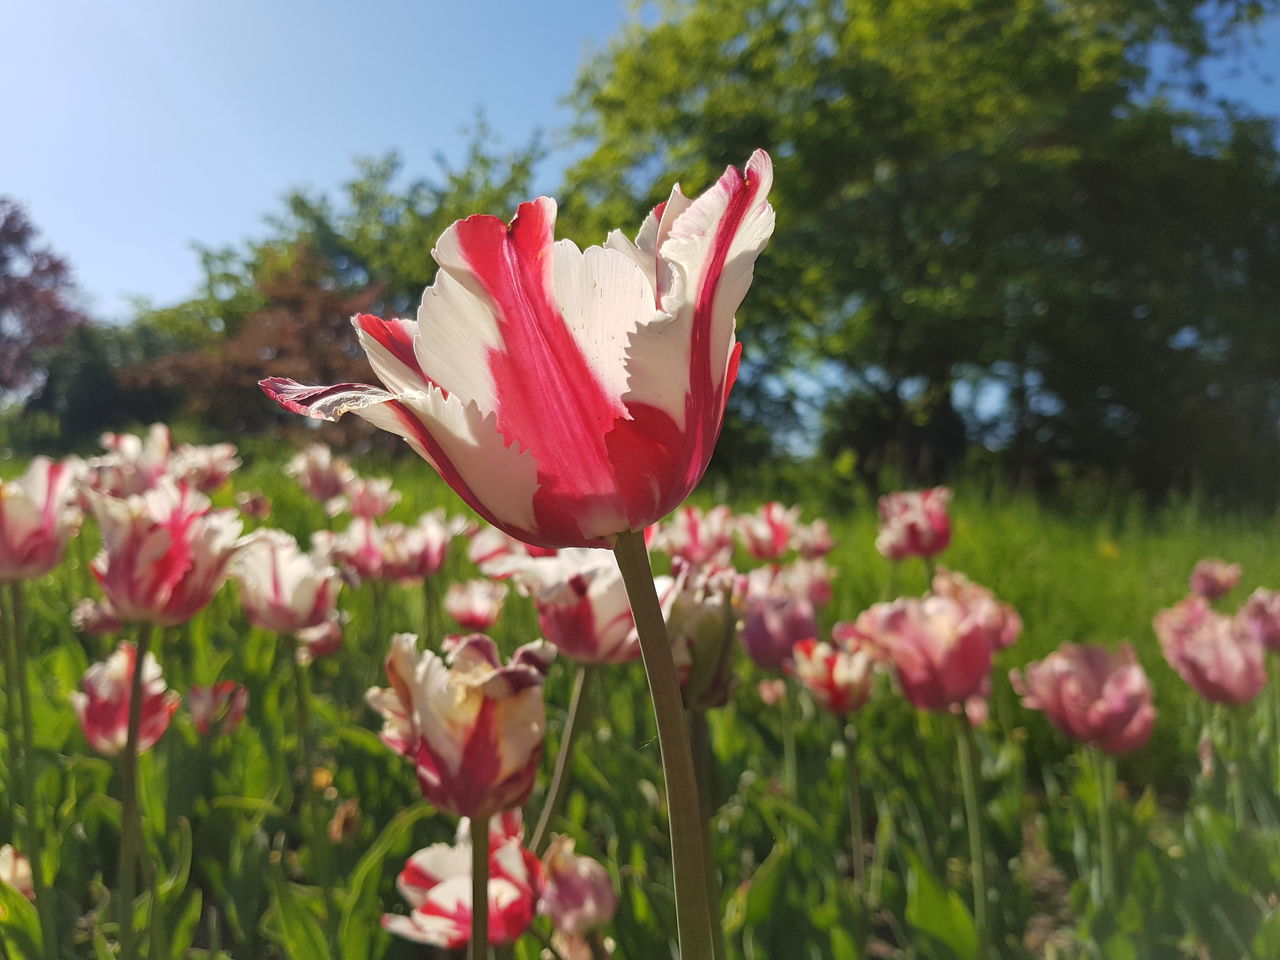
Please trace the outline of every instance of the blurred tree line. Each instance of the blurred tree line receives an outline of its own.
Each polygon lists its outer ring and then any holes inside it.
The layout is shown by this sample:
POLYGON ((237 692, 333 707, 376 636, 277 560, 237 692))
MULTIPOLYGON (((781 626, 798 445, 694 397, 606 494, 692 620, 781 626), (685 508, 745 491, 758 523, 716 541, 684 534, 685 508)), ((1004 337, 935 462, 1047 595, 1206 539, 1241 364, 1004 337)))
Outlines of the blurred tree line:
MULTIPOLYGON (((562 228, 581 243, 599 242, 616 225, 632 232, 677 176, 694 191, 763 144, 775 158, 778 229, 739 318, 745 362, 717 460, 722 469, 795 454, 809 440, 846 477, 868 485, 932 483, 979 458, 1016 483, 1046 490, 1087 477, 1131 486, 1159 497, 1175 490, 1275 503, 1280 462, 1280 170, 1275 121, 1213 97, 1203 79, 1206 65, 1244 57, 1255 21, 1280 10, 1277 0, 673 0, 649 9, 583 69, 573 97, 585 153, 561 184, 562 228)), ((340 200, 294 192, 265 240, 241 250, 203 251, 205 289, 187 304, 141 310, 130 328, 82 326, 45 356, 46 376, 28 406, 54 414, 67 441, 94 434, 122 412, 141 418, 190 414, 221 432, 265 429, 280 422, 251 384, 268 373, 321 382, 367 376, 346 319, 356 309, 408 314, 435 271, 429 249, 448 222, 479 210, 506 216, 528 195, 541 148, 500 151, 482 128, 464 164, 401 186, 396 157, 363 162, 340 200), (120 393, 115 409, 94 401, 107 381, 120 393)))

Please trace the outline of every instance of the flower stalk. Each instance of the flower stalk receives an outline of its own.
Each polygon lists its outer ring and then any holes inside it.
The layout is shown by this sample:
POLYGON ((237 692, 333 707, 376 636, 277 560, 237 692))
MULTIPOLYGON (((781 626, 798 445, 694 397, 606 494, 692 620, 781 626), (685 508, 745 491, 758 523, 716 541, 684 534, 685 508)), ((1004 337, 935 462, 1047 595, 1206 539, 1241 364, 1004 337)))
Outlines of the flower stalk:
POLYGON ((857 731, 852 723, 842 722, 841 726, 845 749, 848 798, 851 832, 851 846, 853 874, 859 898, 866 892, 866 866, 864 836, 864 819, 862 807, 860 770, 857 760, 857 731))
POLYGON ((580 664, 575 675, 570 701, 561 737, 552 777, 530 844, 530 849, 540 855, 544 852, 544 843, 551 822, 557 814, 567 788, 572 751, 580 726, 587 722, 589 710, 584 708, 584 692, 589 674, 587 665, 580 664))
POLYGON ((144 667, 154 632, 153 626, 146 622, 139 624, 133 673, 130 679, 130 694, 126 744, 121 759, 122 802, 123 806, 118 884, 120 900, 121 960, 137 960, 137 947, 133 905, 137 893, 137 876, 141 858, 142 825, 137 782, 140 725, 142 716, 144 667))
POLYGON ((1116 766, 1114 757, 1095 748, 1089 750, 1093 756, 1099 793, 1100 869, 1100 892, 1104 903, 1112 903, 1116 894, 1116 880, 1115 865, 1116 843, 1114 821, 1114 813, 1116 797, 1116 766))
POLYGON ((976 744, 972 728, 966 716, 962 713, 955 716, 957 735, 956 739, 960 772, 966 815, 970 853, 973 894, 974 920, 979 944, 978 957, 990 957, 990 933, 988 915, 988 896, 982 814, 978 793, 976 744))
POLYGON ((472 890, 471 933, 467 960, 489 960, 488 907, 489 835, 489 816, 471 818, 470 830, 472 853, 472 890))
POLYGON ((697 784, 679 684, 642 532, 627 531, 618 535, 614 552, 631 604, 656 717, 667 799, 680 952, 681 960, 711 960, 714 956, 712 926, 697 784))

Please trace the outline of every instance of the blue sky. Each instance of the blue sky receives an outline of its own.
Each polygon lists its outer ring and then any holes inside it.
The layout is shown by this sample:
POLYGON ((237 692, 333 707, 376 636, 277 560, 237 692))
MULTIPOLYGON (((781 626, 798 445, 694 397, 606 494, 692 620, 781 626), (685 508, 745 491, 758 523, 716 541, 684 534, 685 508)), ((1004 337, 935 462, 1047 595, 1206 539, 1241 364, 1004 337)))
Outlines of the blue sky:
MULTIPOLYGON (((480 108, 507 147, 525 143, 535 130, 555 131, 571 118, 563 102, 586 55, 603 47, 629 17, 627 0, 380 0, 358 4, 349 0, 45 0, 11 4, 0 20, 6 43, 0 62, 0 89, 6 90, 7 131, 18 135, 0 151, 0 191, 21 201, 49 244, 70 261, 95 317, 127 316, 130 294, 166 304, 191 294, 200 276, 191 241, 217 246, 262 233, 262 217, 279 209, 279 197, 296 185, 332 191, 353 173, 353 157, 400 150, 411 172, 431 174, 437 152, 457 160, 466 144, 464 130, 480 108)), ((1218 67, 1209 73, 1215 89, 1280 115, 1280 90, 1265 78, 1267 64, 1280 64, 1280 19, 1272 19, 1237 77, 1218 67)), ((552 190, 565 156, 553 154, 543 168, 540 187, 552 190)))

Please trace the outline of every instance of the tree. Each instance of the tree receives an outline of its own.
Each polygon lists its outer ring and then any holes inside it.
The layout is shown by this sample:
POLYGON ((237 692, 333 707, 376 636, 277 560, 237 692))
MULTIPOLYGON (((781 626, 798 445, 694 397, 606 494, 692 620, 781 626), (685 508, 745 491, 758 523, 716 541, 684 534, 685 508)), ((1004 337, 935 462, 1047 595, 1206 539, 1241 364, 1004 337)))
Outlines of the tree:
POLYGON ((74 304, 77 296, 68 264, 48 248, 37 246, 37 231, 20 205, 12 198, 0 197, 0 389, 9 392, 28 391, 41 381, 40 353, 62 340, 69 331, 86 322, 87 318, 74 304))
POLYGON ((899 480, 927 482, 956 459, 956 431, 1000 449, 1013 477, 1051 476, 1060 460, 1130 473, 1152 491, 1195 482, 1230 491, 1274 462, 1280 447, 1273 410, 1280 374, 1266 329, 1280 263, 1275 127, 1234 108, 1198 99, 1197 65, 1273 4, 1163 0, 893 0, 690 0, 664 4, 655 24, 633 24, 581 77, 575 98, 590 154, 569 173, 567 220, 587 235, 628 219, 633 208, 660 200, 675 170, 697 187, 762 144, 775 154, 778 228, 743 313, 744 379, 801 370, 826 393, 827 449, 856 451, 857 468, 872 486, 890 464, 899 480), (1180 52, 1179 71, 1166 83, 1148 69, 1156 42, 1180 52), (1256 441, 1232 459, 1220 457, 1225 436, 1256 441), (1189 441, 1188 422, 1204 431, 1189 441))

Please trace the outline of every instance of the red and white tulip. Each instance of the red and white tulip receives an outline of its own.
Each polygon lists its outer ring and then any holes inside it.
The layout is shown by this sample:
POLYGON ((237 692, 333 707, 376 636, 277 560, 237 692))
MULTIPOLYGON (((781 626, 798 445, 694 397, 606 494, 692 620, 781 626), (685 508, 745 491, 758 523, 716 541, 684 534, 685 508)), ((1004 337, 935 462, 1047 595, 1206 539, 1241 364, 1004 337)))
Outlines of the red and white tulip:
POLYGON ((211 686, 193 684, 188 691, 187 702, 195 728, 200 735, 207 735, 216 727, 221 735, 232 735, 243 721, 248 706, 249 692, 245 686, 229 681, 224 681, 211 686))
POLYGON ((79 529, 83 516, 76 503, 76 485, 83 475, 85 465, 74 457, 58 462, 39 455, 34 458, 22 476, 12 480, 0 482, 0 582, 14 582, 37 578, 49 572, 61 561, 68 541, 79 529))
MULTIPOLYGON (((126 746, 131 695, 131 685, 136 662, 136 646, 125 641, 105 660, 92 664, 83 676, 80 690, 71 694, 72 703, 83 731, 92 748, 107 756, 120 755, 126 746)), ((142 662, 142 686, 141 723, 139 728, 138 751, 143 752, 155 744, 165 732, 181 702, 180 695, 167 689, 161 669, 153 655, 148 653, 142 662)))
POLYGON ((449 547, 454 537, 466 531, 466 521, 457 517, 448 517, 443 510, 438 509, 423 514, 415 524, 396 528, 386 542, 384 578, 404 582, 420 581, 435 576, 443 567, 449 547))
POLYGON ((86 480, 89 489, 109 496, 122 497, 141 494, 155 487, 161 479, 169 474, 172 443, 171 432, 166 424, 156 423, 149 428, 145 438, 131 434, 103 433, 99 442, 109 452, 88 461, 89 474, 86 480))
POLYGON ((333 457, 331 449, 321 442, 308 445, 285 465, 284 473, 293 478, 310 498, 326 505, 337 500, 343 493, 347 484, 355 479, 356 474, 346 459, 333 457))
POLYGON ((650 548, 667 553, 673 560, 696 569, 720 569, 729 566, 732 558, 736 520, 728 506, 720 505, 704 511, 695 506, 685 505, 657 526, 650 548))
POLYGON ((531 793, 543 747, 546 718, 542 688, 545 672, 555 653, 545 642, 520 647, 507 665, 502 665, 495 642, 480 634, 446 639, 447 662, 431 651, 419 651, 414 635, 396 635, 386 665, 390 688, 372 688, 367 695, 368 704, 385 718, 381 739, 390 747, 413 761, 422 792, 436 807, 460 816, 486 817, 524 804, 531 793))
POLYGON ((227 482, 231 475, 241 464, 235 445, 229 442, 210 445, 180 444, 172 458, 169 469, 173 478, 186 480, 202 493, 211 493, 227 482))
POLYGON ((238 539, 242 522, 229 510, 211 510, 209 500, 189 487, 186 482, 164 477, 147 493, 122 499, 89 492, 85 496, 100 528, 105 548, 92 563, 92 571, 122 622, 147 622, 160 626, 173 626, 186 622, 207 605, 226 578, 231 561, 243 544, 238 539))
POLYGON ((345 483, 342 493, 328 502, 325 509, 332 517, 345 512, 362 519, 377 519, 388 513, 402 498, 402 494, 392 489, 392 478, 367 478, 354 476, 345 483))
POLYGON ((603 249, 554 240, 556 203, 546 197, 521 205, 510 226, 491 216, 470 216, 447 229, 432 252, 441 269, 423 298, 416 321, 357 316, 354 325, 382 387, 354 384, 314 387, 279 378, 262 381, 263 389, 286 409, 328 421, 352 412, 405 439, 479 515, 518 539, 545 547, 609 546, 620 532, 642 530, 679 506, 702 477, 716 441, 738 364, 733 317, 749 286, 755 260, 773 230, 773 211, 766 199, 773 175, 769 156, 757 150, 743 172, 730 167, 715 185, 693 201, 677 189, 649 215, 634 244, 615 231, 603 249))
POLYGON ((486 580, 471 580, 464 583, 451 583, 444 599, 444 610, 467 632, 485 632, 497 624, 508 589, 505 584, 486 580))
POLYGON ((797 526, 800 510, 798 506, 787 508, 777 502, 767 502, 752 513, 738 517, 737 530, 750 554, 757 559, 774 560, 781 558, 791 549, 792 536, 797 526))
POLYGON ((881 497, 878 502, 880 529, 876 541, 877 551, 890 560, 900 560, 911 556, 926 558, 932 557, 944 550, 950 542, 952 528, 947 507, 953 493, 946 487, 936 487, 928 490, 892 493, 881 497))
POLYGON ((266 528, 249 536, 231 565, 231 574, 240 586, 241 601, 249 621, 259 628, 289 635, 315 627, 334 619, 336 602, 342 583, 337 570, 300 550, 295 539, 283 531, 266 528))
POLYGON ((35 900, 35 891, 30 861, 27 856, 19 852, 11 844, 0 845, 0 883, 7 884, 29 900, 35 900))
POLYGON ((539 914, 549 916, 556 930, 572 938, 612 922, 618 906, 618 896, 609 872, 597 860, 574 853, 575 842, 571 837, 555 836, 542 860, 545 880, 538 908, 539 914))
POLYGON ((865 645, 822 641, 811 637, 795 645, 788 670, 795 675, 824 707, 841 716, 860 709, 870 696, 879 660, 875 652, 865 645))

